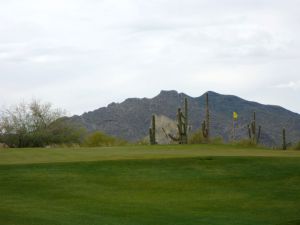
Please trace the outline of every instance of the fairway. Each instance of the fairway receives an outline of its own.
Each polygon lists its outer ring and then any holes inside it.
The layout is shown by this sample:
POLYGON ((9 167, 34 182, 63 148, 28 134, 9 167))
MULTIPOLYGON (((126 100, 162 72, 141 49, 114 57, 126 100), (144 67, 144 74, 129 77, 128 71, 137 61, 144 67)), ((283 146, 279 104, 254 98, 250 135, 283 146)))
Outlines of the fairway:
POLYGON ((0 225, 11 225, 130 225, 228 225, 300 225, 300 152, 294 151, 277 151, 247 148, 241 149, 237 147, 218 145, 189 145, 187 146, 133 146, 105 148, 53 149, 0 149, 0 225))

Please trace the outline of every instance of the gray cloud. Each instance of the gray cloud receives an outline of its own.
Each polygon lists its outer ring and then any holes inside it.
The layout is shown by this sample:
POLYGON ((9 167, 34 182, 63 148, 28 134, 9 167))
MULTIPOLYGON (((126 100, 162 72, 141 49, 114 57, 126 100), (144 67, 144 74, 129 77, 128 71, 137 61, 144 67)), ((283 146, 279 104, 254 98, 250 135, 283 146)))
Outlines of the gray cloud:
POLYGON ((0 1, 0 80, 2 87, 0 91, 0 104, 8 104, 35 97, 50 101, 74 113, 80 113, 103 106, 113 101, 121 101, 128 97, 152 97, 162 89, 175 89, 197 97, 208 89, 224 93, 240 95, 241 97, 266 103, 282 105, 300 113, 300 104, 295 103, 300 91, 299 87, 299 72, 300 32, 298 28, 300 19, 298 11, 300 3, 295 0, 280 1, 276 0, 223 0, 189 0, 185 1, 155 0, 151 1, 137 0, 87 0, 48 0, 42 1, 32 0, 24 1, 18 0, 0 1))

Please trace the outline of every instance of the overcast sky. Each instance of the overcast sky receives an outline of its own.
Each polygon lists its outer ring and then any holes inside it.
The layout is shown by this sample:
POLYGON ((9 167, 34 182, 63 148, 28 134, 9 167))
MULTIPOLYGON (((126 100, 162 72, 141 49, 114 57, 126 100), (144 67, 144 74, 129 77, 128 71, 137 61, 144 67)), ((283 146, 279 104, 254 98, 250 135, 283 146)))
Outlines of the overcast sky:
POLYGON ((129 97, 153 97, 163 90, 176 90, 196 97, 209 90, 225 94, 234 94, 246 99, 268 104, 281 105, 300 114, 300 0, 134 0, 0 0, 0 106, 6 106, 35 98, 52 103, 56 106, 66 109, 71 114, 78 114, 104 106, 112 102, 120 102, 129 97))

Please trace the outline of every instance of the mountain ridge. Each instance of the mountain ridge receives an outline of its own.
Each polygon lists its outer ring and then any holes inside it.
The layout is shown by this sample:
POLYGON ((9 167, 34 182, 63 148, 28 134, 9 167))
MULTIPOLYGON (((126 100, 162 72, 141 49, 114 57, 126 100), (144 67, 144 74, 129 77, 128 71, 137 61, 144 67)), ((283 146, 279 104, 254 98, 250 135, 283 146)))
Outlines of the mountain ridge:
POLYGON ((129 98, 120 103, 111 103, 105 107, 99 108, 93 111, 86 112, 81 115, 69 118, 69 120, 84 127, 89 131, 99 131, 131 141, 137 141, 147 136, 152 114, 162 115, 172 120, 176 120, 176 112, 178 107, 182 107, 185 96, 189 103, 189 112, 190 124, 193 132, 200 128, 201 123, 205 116, 205 94, 208 93, 210 102, 211 120, 211 130, 212 136, 217 137, 221 136, 225 141, 229 141, 231 137, 232 125, 232 112, 235 111, 239 113, 238 127, 236 130, 238 139, 244 139, 248 138, 247 124, 252 120, 252 113, 255 111, 257 115, 257 122, 262 125, 262 143, 269 146, 278 146, 281 142, 281 134, 282 128, 286 127, 288 141, 293 142, 300 140, 300 115, 277 105, 268 105, 246 100, 234 95, 224 95, 211 91, 209 91, 198 97, 192 97, 174 90, 162 90, 160 93, 152 98, 129 98))

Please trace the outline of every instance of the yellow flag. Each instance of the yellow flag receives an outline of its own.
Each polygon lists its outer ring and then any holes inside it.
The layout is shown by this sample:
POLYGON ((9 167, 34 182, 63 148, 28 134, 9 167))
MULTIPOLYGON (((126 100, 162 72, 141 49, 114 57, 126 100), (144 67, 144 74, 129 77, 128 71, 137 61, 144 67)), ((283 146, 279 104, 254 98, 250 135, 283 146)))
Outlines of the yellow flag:
POLYGON ((237 112, 233 112, 233 119, 236 120, 238 119, 238 115, 237 112))

